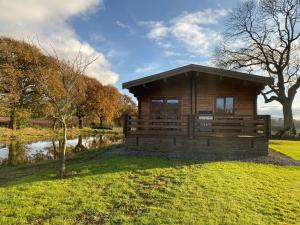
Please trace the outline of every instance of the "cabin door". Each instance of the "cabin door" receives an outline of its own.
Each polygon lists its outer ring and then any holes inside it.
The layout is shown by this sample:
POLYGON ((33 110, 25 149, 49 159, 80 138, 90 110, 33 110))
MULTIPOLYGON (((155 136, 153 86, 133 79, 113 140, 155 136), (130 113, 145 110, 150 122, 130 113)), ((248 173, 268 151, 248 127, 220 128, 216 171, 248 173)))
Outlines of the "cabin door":
POLYGON ((151 109, 150 107, 151 115, 152 119, 179 119, 180 117, 180 102, 178 98, 159 98, 155 99, 151 99, 151 109))

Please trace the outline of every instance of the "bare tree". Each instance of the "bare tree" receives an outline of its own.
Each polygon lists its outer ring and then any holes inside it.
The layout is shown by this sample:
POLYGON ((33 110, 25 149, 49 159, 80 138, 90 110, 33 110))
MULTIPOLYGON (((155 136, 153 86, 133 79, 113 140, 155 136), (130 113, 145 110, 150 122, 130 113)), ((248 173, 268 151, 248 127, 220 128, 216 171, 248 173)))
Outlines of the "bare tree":
POLYGON ((62 146, 61 153, 61 168, 60 175, 61 177, 65 176, 66 167, 65 164, 65 157, 67 145, 67 133, 68 119, 74 114, 75 110, 73 106, 76 99, 76 93, 75 89, 79 79, 84 73, 86 69, 95 59, 89 60, 82 56, 79 51, 78 54, 72 61, 60 60, 57 55, 53 56, 46 56, 43 60, 37 61, 36 60, 37 66, 36 76, 40 77, 38 83, 42 93, 49 103, 50 103, 51 107, 48 112, 50 116, 57 120, 61 124, 63 131, 62 146))
POLYGON ((274 85, 268 85, 268 90, 261 93, 266 103, 276 101, 282 104, 284 120, 284 132, 293 136, 296 132, 293 119, 292 106, 296 93, 300 86, 300 47, 299 43, 300 31, 300 0, 249 0, 244 2, 235 10, 231 14, 226 25, 225 40, 216 51, 215 55, 217 65, 226 68, 247 70, 251 72, 255 70, 261 70, 267 73, 270 77, 274 78, 274 85))

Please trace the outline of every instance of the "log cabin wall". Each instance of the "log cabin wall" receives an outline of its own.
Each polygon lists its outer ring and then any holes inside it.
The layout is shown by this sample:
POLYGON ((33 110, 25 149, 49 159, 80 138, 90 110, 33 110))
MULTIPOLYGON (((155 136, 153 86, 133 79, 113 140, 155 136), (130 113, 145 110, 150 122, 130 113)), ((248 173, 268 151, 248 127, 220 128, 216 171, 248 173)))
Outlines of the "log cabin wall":
POLYGON ((237 115, 252 116, 256 115, 256 102, 257 96, 261 87, 256 84, 235 79, 216 76, 207 76, 203 74, 197 74, 191 71, 191 73, 173 77, 166 80, 155 81, 139 88, 139 89, 135 94, 138 98, 139 109, 142 116, 149 117, 150 113, 150 102, 152 98, 179 98, 181 106, 181 115, 186 116, 192 114, 196 114, 200 111, 212 111, 215 115, 215 102, 216 97, 234 96, 234 114, 237 115))
POLYGON ((159 81, 148 84, 141 90, 136 94, 139 100, 138 102, 141 108, 141 115, 146 117, 150 115, 150 103, 151 99, 156 98, 179 98, 180 102, 181 110, 180 114, 184 116, 189 115, 191 111, 190 108, 191 104, 190 103, 190 80, 188 76, 183 75, 177 77, 171 78, 166 81, 159 81))
POLYGON ((256 116, 256 103, 257 95, 260 88, 250 83, 245 83, 242 81, 229 78, 210 77, 201 76, 197 78, 196 83, 197 90, 196 91, 196 96, 197 102, 196 107, 196 111, 212 111, 215 115, 215 107, 216 97, 234 97, 234 115, 251 116, 256 116))

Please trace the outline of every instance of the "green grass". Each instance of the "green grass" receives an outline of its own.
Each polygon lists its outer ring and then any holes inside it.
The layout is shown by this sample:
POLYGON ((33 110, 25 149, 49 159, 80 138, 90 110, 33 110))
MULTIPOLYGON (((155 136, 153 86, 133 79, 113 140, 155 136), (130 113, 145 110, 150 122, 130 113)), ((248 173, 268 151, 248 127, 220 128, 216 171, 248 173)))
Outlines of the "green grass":
POLYGON ((274 140, 270 141, 270 148, 277 151, 282 153, 296 160, 300 160, 300 141, 296 141, 278 140, 274 140))
POLYGON ((101 157, 102 149, 93 151, 79 153, 68 159, 67 164, 68 171, 77 171, 79 175, 63 179, 56 179, 59 163, 52 161, 26 166, 0 168, 0 224, 8 225, 13 224, 244 224, 300 224, 300 167, 286 167, 240 162, 229 162, 183 163, 155 158, 114 156, 106 158, 101 157))

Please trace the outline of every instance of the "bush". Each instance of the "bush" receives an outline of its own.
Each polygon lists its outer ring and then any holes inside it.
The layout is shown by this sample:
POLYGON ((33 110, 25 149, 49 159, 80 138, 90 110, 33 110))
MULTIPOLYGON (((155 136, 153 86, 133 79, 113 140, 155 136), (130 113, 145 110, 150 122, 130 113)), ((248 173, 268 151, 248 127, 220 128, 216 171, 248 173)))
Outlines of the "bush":
POLYGON ((31 125, 31 114, 32 116, 31 110, 25 109, 21 109, 19 110, 18 110, 16 115, 17 119, 17 126, 18 128, 22 128, 27 127, 31 125))

